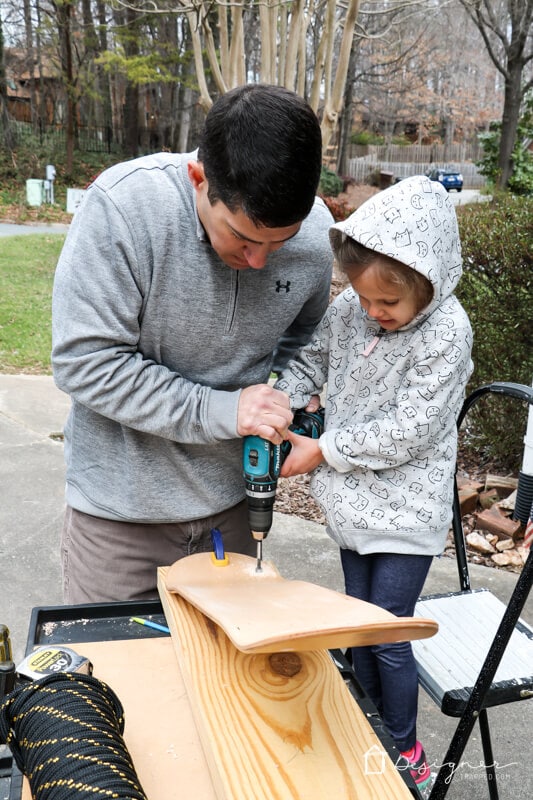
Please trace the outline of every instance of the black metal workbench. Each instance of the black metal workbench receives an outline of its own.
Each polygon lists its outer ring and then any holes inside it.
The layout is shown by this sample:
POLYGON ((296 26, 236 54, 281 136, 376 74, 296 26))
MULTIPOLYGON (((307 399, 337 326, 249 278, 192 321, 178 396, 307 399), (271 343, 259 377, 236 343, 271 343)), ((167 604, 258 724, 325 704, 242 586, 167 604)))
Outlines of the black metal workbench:
MULTIPOLYGON (((131 621, 131 617, 141 617, 166 626, 166 622, 160 600, 65 606, 36 607, 32 611, 26 648, 26 655, 37 646, 51 644, 61 644, 108 641, 160 637, 166 634, 131 621)), ((362 710, 392 761, 396 762, 399 755, 376 710, 359 685, 350 665, 342 651, 334 649, 331 654, 351 693, 362 710)), ((22 792, 22 778, 8 751, 6 755, 0 754, 0 800, 20 800, 22 792)), ((402 771, 402 777, 415 798, 420 797, 408 772, 402 771)))

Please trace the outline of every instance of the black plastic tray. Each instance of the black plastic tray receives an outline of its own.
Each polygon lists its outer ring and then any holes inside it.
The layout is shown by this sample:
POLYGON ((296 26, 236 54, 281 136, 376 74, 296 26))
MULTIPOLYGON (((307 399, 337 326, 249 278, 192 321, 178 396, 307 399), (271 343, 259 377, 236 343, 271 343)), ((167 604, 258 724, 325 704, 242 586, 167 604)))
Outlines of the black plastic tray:
POLYGON ((75 642, 108 641, 156 637, 169 635, 131 621, 131 617, 142 617, 163 625, 167 625, 160 600, 144 601, 134 601, 100 604, 40 607, 34 608, 31 615, 26 650, 27 655, 36 646, 48 644, 65 644, 75 642))

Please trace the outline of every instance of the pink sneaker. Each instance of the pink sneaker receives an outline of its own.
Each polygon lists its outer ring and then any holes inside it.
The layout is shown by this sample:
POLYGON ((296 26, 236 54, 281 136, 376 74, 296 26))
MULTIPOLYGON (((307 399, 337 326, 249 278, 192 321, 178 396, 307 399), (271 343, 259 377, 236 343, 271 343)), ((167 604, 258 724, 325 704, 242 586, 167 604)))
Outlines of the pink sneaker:
POLYGON ((398 765, 398 769, 409 769, 412 778, 419 791, 425 795, 427 789, 431 787, 433 781, 433 777, 428 764, 424 750, 420 742, 418 740, 414 747, 407 751, 401 753, 401 758, 398 765))

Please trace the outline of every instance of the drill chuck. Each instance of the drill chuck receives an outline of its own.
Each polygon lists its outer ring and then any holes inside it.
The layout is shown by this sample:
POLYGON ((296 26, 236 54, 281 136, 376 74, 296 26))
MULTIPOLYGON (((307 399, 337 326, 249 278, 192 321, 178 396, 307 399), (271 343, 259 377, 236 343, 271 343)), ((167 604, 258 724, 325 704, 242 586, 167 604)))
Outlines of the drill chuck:
POLYGON ((273 507, 274 501, 271 499, 269 506, 258 507, 254 507, 253 500, 248 499, 248 515, 250 528, 252 533, 252 537, 256 540, 265 539, 272 525, 273 515, 273 507))

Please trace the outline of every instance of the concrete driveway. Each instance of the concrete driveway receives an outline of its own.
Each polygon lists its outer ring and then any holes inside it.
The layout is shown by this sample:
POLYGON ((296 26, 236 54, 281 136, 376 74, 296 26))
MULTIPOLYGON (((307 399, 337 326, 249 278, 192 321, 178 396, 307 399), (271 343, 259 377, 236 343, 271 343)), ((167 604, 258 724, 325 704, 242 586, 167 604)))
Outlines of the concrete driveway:
POLYGON ((492 199, 490 195, 483 194, 477 189, 463 189, 462 192, 453 191, 448 193, 455 206, 464 205, 488 201, 492 199))
POLYGON ((57 223, 45 224, 27 224, 22 225, 13 223, 0 222, 0 237, 4 236, 23 235, 55 233, 63 234, 67 232, 69 225, 57 223))

